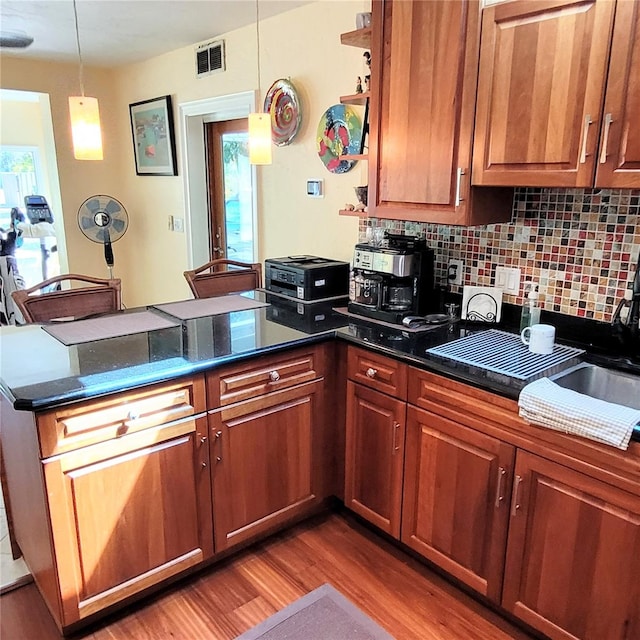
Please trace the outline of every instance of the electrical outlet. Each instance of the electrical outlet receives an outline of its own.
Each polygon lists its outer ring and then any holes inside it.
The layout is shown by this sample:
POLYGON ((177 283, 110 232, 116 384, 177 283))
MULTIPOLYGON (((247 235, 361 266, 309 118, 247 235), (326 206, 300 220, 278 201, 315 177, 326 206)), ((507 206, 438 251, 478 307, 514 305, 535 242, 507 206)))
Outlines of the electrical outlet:
POLYGON ((174 221, 173 227, 175 232, 180 232, 180 233, 184 232, 184 222, 183 218, 175 217, 174 216, 173 223, 174 221))
POLYGON ((449 260, 448 265, 447 277, 449 284, 460 285, 464 284, 463 283, 464 260, 449 260))
POLYGON ((503 293, 517 296, 520 292, 521 274, 521 268, 512 268, 501 266, 496 266, 495 275, 495 286, 503 290, 503 293))

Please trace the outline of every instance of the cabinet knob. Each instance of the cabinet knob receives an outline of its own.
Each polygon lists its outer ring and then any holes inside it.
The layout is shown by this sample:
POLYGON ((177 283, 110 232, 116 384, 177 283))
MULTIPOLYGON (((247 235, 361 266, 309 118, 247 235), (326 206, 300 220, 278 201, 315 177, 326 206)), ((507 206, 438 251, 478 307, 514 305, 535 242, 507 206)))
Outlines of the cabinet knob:
POLYGON ((276 370, 274 370, 269 373, 269 377, 272 382, 276 382, 280 380, 280 375, 278 371, 276 370))
POLYGON ((207 468, 207 463, 208 462, 204 461, 201 463, 201 467, 203 468, 207 468))
POLYGON ((216 462, 219 463, 222 461, 222 457, 220 456, 216 456, 216 462))
POLYGON ((375 378, 378 372, 377 371, 375 368, 369 367, 366 372, 366 376, 370 378, 375 378))

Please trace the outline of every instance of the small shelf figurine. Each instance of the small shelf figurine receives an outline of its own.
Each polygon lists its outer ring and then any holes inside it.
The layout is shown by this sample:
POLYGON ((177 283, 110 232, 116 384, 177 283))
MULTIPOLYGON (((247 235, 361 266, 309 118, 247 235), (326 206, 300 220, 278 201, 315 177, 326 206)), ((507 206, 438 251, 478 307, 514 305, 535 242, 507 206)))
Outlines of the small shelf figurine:
POLYGON ((357 94, 363 93, 362 83, 362 79, 360 75, 359 77, 358 75, 357 80, 355 92, 357 94))
MULTIPOLYGON (((364 51, 363 56, 365 59, 365 63, 367 68, 370 69, 371 63, 371 55, 369 51, 364 51)), ((370 74, 366 74, 364 78, 365 87, 365 91, 369 92, 370 88, 370 74)))

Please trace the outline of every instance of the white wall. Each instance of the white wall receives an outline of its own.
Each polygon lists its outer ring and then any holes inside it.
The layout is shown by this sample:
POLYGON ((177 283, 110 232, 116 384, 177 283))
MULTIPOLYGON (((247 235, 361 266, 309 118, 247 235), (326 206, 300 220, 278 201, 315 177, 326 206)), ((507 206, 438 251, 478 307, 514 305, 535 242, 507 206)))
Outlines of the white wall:
MULTIPOLYGON (((195 78, 193 45, 135 65, 111 70, 85 68, 85 90, 100 100, 105 159, 101 162, 81 162, 73 159, 66 97, 77 93, 77 66, 27 60, 4 54, 0 60, 0 87, 49 93, 50 97, 69 260, 69 271, 106 275, 101 247, 88 242, 74 224, 78 208, 89 195, 108 193, 124 203, 130 215, 130 229, 114 246, 115 275, 122 278, 124 303, 130 306, 190 297, 181 273, 188 267, 186 235, 168 231, 167 215, 184 216, 183 177, 139 176, 135 173, 128 104, 171 94, 176 118, 178 103, 258 89, 255 25, 225 34, 227 71, 199 79, 195 78)), ((328 107, 339 102, 339 96, 354 93, 356 77, 364 73, 362 49, 340 45, 340 33, 355 29, 355 13, 369 9, 369 0, 321 0, 260 22, 260 55, 262 100, 271 83, 280 78, 290 78, 300 94, 303 116, 301 129, 293 143, 285 147, 274 147, 274 164, 258 168, 259 192, 259 259, 306 253, 348 260, 357 237, 357 219, 337 215, 346 202, 355 202, 353 187, 366 183, 366 162, 359 162, 348 174, 329 174, 317 155, 315 136, 320 117, 328 107), (314 200, 306 196, 306 178, 324 177, 326 197, 314 200)))

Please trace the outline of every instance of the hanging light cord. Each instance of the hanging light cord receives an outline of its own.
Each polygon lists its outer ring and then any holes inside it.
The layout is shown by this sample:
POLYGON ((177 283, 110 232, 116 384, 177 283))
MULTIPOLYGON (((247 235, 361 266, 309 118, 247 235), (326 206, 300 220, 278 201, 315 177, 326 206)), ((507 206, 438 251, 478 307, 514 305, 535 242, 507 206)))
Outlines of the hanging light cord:
MULTIPOLYGON (((256 29, 257 51, 257 63, 258 85, 258 103, 261 99, 261 83, 260 50, 260 40, 259 17, 259 0, 256 0, 256 29)), ((262 109, 259 110, 262 111, 262 109)))
POLYGON ((81 51, 79 34, 78 17, 77 11, 76 0, 73 0, 73 4, 75 21, 75 26, 77 46, 79 61, 79 80, 80 86, 81 96, 84 97, 83 71, 83 63, 81 51))

